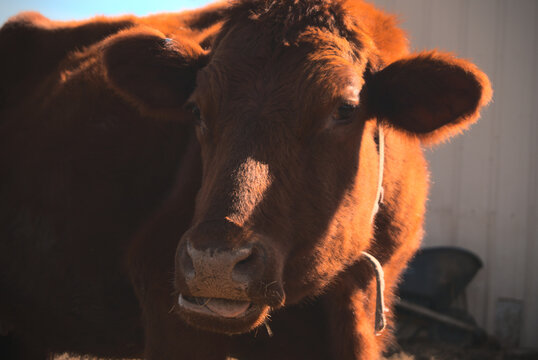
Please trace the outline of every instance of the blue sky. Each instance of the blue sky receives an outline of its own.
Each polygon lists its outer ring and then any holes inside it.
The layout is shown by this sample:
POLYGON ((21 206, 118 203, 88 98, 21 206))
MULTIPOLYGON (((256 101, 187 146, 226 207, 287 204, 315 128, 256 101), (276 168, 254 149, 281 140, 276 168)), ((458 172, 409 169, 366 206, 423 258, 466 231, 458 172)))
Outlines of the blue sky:
POLYGON ((0 24, 2 24, 11 16, 21 11, 28 10, 33 10, 41 12, 45 16, 55 20, 83 19, 96 15, 117 15, 130 13, 137 15, 147 15, 145 14, 167 11, 176 11, 184 9, 195 8, 210 2, 211 0, 121 0, 87 0, 83 1, 75 0, 0 0, 0 24))

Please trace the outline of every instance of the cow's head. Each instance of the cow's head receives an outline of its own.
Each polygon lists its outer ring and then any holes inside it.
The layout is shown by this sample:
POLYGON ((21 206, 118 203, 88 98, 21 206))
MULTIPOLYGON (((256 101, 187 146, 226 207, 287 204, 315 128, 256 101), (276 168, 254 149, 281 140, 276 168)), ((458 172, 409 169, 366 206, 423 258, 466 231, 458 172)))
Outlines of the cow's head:
POLYGON ((376 142, 377 126, 391 127, 403 135, 429 143, 440 141, 461 130, 476 120, 479 108, 489 100, 491 90, 486 76, 470 63, 436 52, 407 55, 405 39, 391 18, 362 3, 352 1, 300 0, 240 1, 233 6, 210 54, 185 39, 177 39, 169 43, 157 34, 135 37, 132 42, 150 42, 141 48, 142 57, 131 51, 129 71, 114 57, 119 43, 110 45, 107 65, 111 82, 145 111, 174 116, 185 102, 191 113, 202 153, 203 179, 197 198, 192 227, 178 240, 175 281, 181 316, 192 325, 217 332, 238 333, 249 331, 263 322, 270 310, 319 294, 339 273, 358 260, 362 251, 368 247, 372 236, 371 216, 376 202, 379 156, 376 142), (147 83, 141 83, 128 72, 137 73, 147 83), (188 99, 184 93, 194 87, 188 99), (191 79, 197 71, 196 85, 191 79))

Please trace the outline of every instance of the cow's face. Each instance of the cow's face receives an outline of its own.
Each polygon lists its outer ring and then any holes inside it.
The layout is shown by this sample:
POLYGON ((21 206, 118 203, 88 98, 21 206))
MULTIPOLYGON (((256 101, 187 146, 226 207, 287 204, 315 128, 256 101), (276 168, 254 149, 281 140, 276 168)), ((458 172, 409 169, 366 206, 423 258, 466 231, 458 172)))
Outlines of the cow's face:
MULTIPOLYGON (((198 193, 192 226, 179 241, 176 254, 175 287, 179 294, 179 313, 191 325, 218 332, 239 333, 249 331, 263 322, 271 310, 319 294, 337 275, 359 259, 361 252, 368 247, 372 236, 372 217, 377 195, 379 154, 376 142, 378 122, 399 129, 403 135, 430 141, 443 139, 476 119, 478 108, 487 101, 489 85, 484 75, 468 63, 435 53, 422 54, 397 61, 381 70, 391 55, 379 54, 381 50, 397 52, 390 45, 374 43, 383 36, 374 36, 347 15, 337 13, 345 10, 338 2, 310 1, 320 8, 308 16, 286 17, 292 7, 272 8, 261 4, 265 15, 243 8, 243 16, 232 16, 217 40, 208 63, 197 75, 196 86, 187 103, 192 114, 202 151, 203 171, 202 185, 198 193), (293 39, 287 41, 284 27, 293 39), (317 20, 309 26, 308 19, 317 20)), ((192 44, 174 44, 175 55, 194 54, 192 44)), ((116 85, 123 91, 132 84, 116 85)), ((174 86, 167 85, 166 90, 174 92, 174 86)), ((310 8, 305 0, 304 12, 310 8)))
POLYGON ((202 149, 203 181, 197 200, 193 226, 182 238, 177 251, 176 285, 182 296, 180 301, 185 318, 196 325, 228 332, 243 332, 262 322, 269 309, 296 302, 307 296, 316 295, 333 277, 358 258, 360 253, 368 244, 372 227, 370 221, 376 195, 378 154, 374 140, 375 127, 360 110, 360 93, 367 61, 362 57, 355 57, 351 44, 328 32, 306 32, 296 45, 271 46, 271 40, 257 33, 258 29, 247 27, 232 28, 220 42, 208 66, 199 73, 196 88, 189 102, 197 121, 196 131, 202 149))

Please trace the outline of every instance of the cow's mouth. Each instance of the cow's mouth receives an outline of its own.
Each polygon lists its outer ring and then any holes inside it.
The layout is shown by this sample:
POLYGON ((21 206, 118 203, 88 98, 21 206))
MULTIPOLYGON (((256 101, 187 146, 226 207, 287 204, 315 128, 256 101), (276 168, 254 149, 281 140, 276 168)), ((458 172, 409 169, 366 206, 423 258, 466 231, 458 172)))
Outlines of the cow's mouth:
POLYGON ((225 318, 239 318, 246 315, 254 306, 250 301, 241 301, 226 299, 195 297, 184 296, 180 294, 178 301, 179 306, 188 310, 191 311, 203 314, 225 318))
POLYGON ((269 306, 264 304, 259 304, 246 300, 237 300, 217 298, 194 297, 180 294, 178 298, 178 308, 180 316, 190 325, 211 331, 233 334, 238 333, 243 333, 249 331, 263 323, 269 312, 269 306))

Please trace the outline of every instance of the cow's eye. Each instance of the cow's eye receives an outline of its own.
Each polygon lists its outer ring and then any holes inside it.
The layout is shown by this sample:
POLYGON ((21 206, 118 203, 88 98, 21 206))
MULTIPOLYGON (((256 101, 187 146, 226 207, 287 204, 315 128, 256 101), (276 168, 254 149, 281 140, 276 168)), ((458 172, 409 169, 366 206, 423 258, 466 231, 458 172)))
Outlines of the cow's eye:
POLYGON ((206 125, 200 110, 198 106, 194 104, 191 104, 190 107, 191 113, 192 113, 195 120, 195 125, 199 128, 202 135, 205 133, 206 129, 206 125))
POLYGON ((200 110, 195 104, 191 105, 191 112, 197 121, 199 121, 201 118, 201 114, 200 110))
POLYGON ((338 108, 335 114, 333 119, 336 124, 346 124, 350 122, 352 118, 352 116, 357 106, 351 103, 342 103, 338 108))

